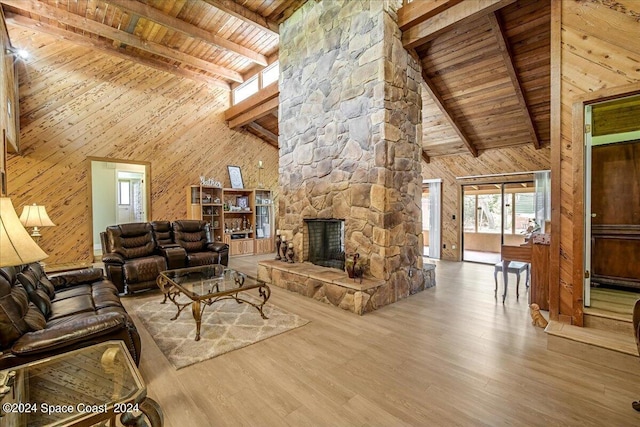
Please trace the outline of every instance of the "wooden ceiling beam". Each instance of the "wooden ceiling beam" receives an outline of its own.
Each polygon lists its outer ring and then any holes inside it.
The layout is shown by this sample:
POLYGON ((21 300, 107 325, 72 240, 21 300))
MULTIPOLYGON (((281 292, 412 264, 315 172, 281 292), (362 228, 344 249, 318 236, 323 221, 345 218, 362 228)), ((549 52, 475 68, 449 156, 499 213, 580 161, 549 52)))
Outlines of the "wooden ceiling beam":
POLYGON ((424 21, 461 2, 463 0, 431 0, 429 1, 415 1, 406 4, 399 9, 397 13, 398 19, 398 26, 403 31, 424 21))
POLYGON ((246 127, 250 128, 256 132, 260 134, 263 139, 266 139, 269 144, 277 148, 278 148, 278 136, 272 132, 266 129, 255 122, 251 122, 246 125, 246 127))
POLYGON ((459 125, 453 116, 448 111, 445 106, 442 98, 438 92, 437 89, 424 70, 422 70, 422 76, 425 83, 425 88, 433 100, 436 105, 450 124, 456 133, 461 139, 467 148, 474 157, 478 157, 479 154, 477 148, 472 143, 469 138, 459 125))
POLYGON ((279 25, 256 13, 247 8, 236 3, 230 0, 203 0, 207 3, 223 12, 243 21, 248 24, 258 28, 272 35, 279 37, 279 25))
POLYGON ((261 90, 242 101, 234 105, 225 111, 225 120, 230 121, 242 114, 274 98, 278 99, 279 95, 279 87, 277 82, 261 90))
POLYGON ((430 163, 430 158, 424 150, 421 150, 422 159, 427 163, 430 163))
MULTIPOLYGON (((252 67, 242 73, 242 75, 245 81, 251 78, 266 68, 267 67, 256 64, 255 63, 252 67)), ((279 57, 279 52, 275 52, 275 53, 271 55, 266 57, 267 62, 267 66, 272 64, 277 61, 278 61, 279 57)), ((233 83, 232 86, 233 89, 241 84, 239 83, 233 83)))
POLYGON ((75 44, 92 48, 146 66, 173 74, 179 77, 186 78, 204 83, 230 91, 231 87, 227 82, 210 77, 198 72, 176 67, 166 63, 140 57, 126 51, 113 46, 109 41, 92 38, 88 38, 79 34, 16 14, 7 14, 7 21, 10 25, 14 25, 55 36, 75 44))
POLYGON ((216 35, 196 26, 181 20, 165 14, 161 11, 155 8, 137 1, 125 0, 107 0, 107 3, 113 5, 130 13, 136 14, 143 18, 148 19, 166 27, 190 37, 241 56, 255 63, 263 66, 267 66, 267 58, 263 55, 255 51, 216 35))
POLYGON ((233 129, 243 126, 251 122, 271 113, 272 111, 277 109, 279 105, 279 99, 280 98, 276 97, 244 113, 233 119, 228 122, 228 126, 233 129))
POLYGON ((171 60, 181 62, 207 72, 212 73, 237 82, 244 82, 243 77, 237 72, 211 63, 184 53, 147 40, 143 40, 136 36, 117 29, 49 5, 35 0, 0 0, 0 3, 65 24, 130 46, 171 60))
POLYGON ((515 90, 519 105, 525 117, 526 126, 531 138, 532 142, 536 149, 540 149, 541 147, 532 118, 532 114, 526 101, 520 80, 513 61, 513 56, 509 45, 507 39, 503 24, 495 12, 488 15, 488 19, 497 40, 499 48, 502 54, 507 71, 515 90))
POLYGON ((283 22, 287 19, 301 7, 305 4, 307 0, 291 0, 288 2, 284 1, 276 8, 268 14, 269 19, 277 24, 279 24, 283 22))
POLYGON ((402 39, 403 44, 406 49, 413 48, 425 44, 443 32, 448 30, 454 25, 463 25, 473 21, 478 18, 491 13, 510 4, 517 0, 474 0, 460 2, 450 7, 422 22, 407 29, 403 32, 402 39))

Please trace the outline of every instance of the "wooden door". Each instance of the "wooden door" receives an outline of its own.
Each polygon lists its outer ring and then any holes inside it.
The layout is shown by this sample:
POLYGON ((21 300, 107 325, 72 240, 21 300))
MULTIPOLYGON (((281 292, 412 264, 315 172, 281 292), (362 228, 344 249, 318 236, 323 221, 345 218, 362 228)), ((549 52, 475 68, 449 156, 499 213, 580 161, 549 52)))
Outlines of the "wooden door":
POLYGON ((592 189, 591 194, 592 230, 591 241, 592 259, 592 283, 608 284, 627 287, 640 288, 640 140, 636 141, 625 142, 596 146, 592 147, 592 189))

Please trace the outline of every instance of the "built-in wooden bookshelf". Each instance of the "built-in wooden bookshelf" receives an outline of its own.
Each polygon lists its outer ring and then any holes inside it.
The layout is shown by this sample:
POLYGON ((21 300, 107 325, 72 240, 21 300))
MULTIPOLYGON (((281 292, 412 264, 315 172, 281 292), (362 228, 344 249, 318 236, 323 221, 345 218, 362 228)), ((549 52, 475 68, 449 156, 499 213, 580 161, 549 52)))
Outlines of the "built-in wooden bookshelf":
POLYGON ((189 219, 195 219, 204 220, 210 223, 214 239, 229 244, 231 256, 248 255, 267 253, 274 251, 274 219, 272 194, 270 190, 258 189, 234 189, 204 186, 200 185, 192 185, 187 188, 187 215, 189 219))

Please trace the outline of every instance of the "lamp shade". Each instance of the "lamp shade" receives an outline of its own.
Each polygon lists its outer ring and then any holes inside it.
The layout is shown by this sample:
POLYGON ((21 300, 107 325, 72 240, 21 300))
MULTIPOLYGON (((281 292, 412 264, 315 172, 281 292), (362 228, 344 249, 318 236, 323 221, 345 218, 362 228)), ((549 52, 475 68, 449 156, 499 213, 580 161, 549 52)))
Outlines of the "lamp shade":
POLYGON ((42 260, 48 256, 34 241, 21 223, 9 198, 0 198, 0 267, 13 266, 25 264, 42 260))
POLYGON ((37 227, 56 226, 49 217, 44 206, 34 204, 30 205, 24 206, 22 213, 20 217, 20 222, 26 227, 37 227))

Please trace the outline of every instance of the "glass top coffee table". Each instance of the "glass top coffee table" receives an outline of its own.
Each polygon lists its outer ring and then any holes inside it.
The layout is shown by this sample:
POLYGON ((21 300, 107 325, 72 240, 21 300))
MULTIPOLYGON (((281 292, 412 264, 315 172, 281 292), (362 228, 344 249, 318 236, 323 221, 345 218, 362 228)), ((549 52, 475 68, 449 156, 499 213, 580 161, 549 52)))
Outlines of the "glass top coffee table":
POLYGON ((121 425, 130 426, 146 425, 147 420, 154 427, 163 425, 163 415, 157 403, 146 396, 146 386, 123 341, 108 341, 102 343, 6 369, 0 372, 0 426, 92 426, 101 422, 116 425, 115 418, 119 416, 121 425))
POLYGON ((163 304, 168 299, 172 301, 178 309, 177 313, 171 320, 176 320, 184 308, 191 305, 193 316, 196 322, 196 341, 200 341, 201 320, 204 310, 215 302, 227 299, 233 299, 237 302, 250 304, 257 309, 263 319, 267 319, 263 311, 264 305, 270 297, 270 289, 267 284, 247 279, 244 274, 219 264, 210 265, 171 270, 161 272, 157 279, 157 283, 164 295, 163 304), (250 298, 247 291, 257 290, 257 298, 250 298))

